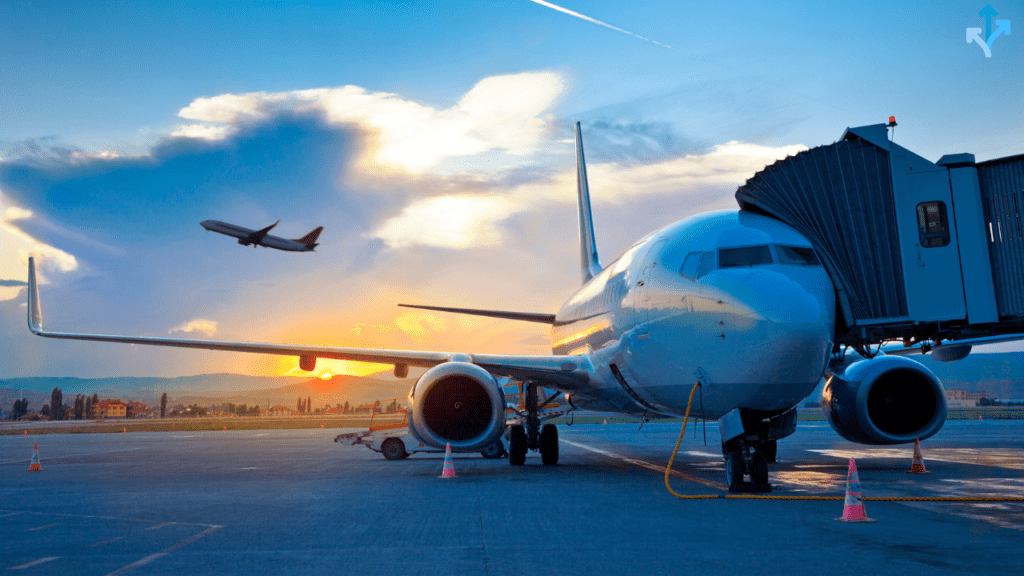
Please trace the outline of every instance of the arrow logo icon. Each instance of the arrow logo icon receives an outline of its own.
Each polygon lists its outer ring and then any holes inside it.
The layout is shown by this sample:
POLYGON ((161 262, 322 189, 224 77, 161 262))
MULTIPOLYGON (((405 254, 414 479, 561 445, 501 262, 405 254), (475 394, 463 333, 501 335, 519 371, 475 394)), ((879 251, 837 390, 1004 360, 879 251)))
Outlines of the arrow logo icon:
POLYGON ((1011 33, 1011 22, 1008 20, 995 20, 996 30, 992 30, 993 19, 998 13, 991 5, 987 5, 979 12, 979 16, 985 17, 985 27, 984 31, 985 35, 983 40, 981 28, 966 28, 966 42, 969 44, 976 42, 983 50, 986 58, 991 58, 992 47, 996 38, 1002 34, 1009 36, 1011 33))

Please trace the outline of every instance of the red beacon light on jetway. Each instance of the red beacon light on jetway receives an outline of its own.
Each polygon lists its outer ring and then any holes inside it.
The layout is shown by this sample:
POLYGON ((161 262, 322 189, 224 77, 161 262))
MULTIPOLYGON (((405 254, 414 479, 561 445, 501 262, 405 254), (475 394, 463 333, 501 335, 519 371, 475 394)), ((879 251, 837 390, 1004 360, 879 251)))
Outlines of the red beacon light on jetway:
POLYGON ((889 121, 887 125, 889 127, 893 127, 897 126, 897 122, 896 121, 895 116, 889 116, 889 121))

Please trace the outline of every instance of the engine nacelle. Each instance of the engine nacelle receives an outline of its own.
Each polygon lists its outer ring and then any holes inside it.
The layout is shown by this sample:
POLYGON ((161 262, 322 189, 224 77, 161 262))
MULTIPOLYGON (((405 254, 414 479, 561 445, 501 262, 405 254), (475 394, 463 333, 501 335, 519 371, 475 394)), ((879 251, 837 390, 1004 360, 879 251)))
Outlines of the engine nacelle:
POLYGON ((945 391, 937 377, 925 366, 911 359, 895 356, 881 356, 873 359, 855 362, 830 378, 824 387, 821 404, 825 417, 838 434, 850 441, 874 445, 903 443, 930 437, 940 430, 946 418, 947 411, 945 391))
POLYGON ((417 381, 410 392, 407 416, 410 432, 421 442, 442 449, 450 442, 452 447, 467 450, 481 450, 494 444, 505 429, 506 409, 504 392, 492 375, 482 368, 468 362, 449 361, 427 370, 417 381))

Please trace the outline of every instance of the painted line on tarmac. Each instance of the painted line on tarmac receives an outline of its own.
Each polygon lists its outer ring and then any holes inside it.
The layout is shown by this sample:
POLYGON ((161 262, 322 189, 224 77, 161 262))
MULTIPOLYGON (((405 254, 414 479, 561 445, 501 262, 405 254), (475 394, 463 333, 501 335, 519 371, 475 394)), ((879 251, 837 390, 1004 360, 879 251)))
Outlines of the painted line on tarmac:
POLYGON ((121 540, 125 538, 124 536, 117 536, 110 539, 101 541, 94 544, 89 547, 97 547, 111 543, 121 540))
POLYGON ((143 529, 147 531, 154 530, 155 530, 168 526, 176 524, 175 522, 165 522, 143 529))
MULTIPOLYGON (((631 458, 608 451, 563 439, 560 441, 565 443, 626 462, 664 474, 666 470, 666 467, 644 461, 631 458)), ((721 491, 727 491, 727 487, 721 484, 703 479, 677 470, 672 470, 672 475, 721 491)))
POLYGON ((64 523, 50 523, 52 524, 48 524, 32 528, 27 529, 26 531, 36 531, 56 526, 62 525, 64 523))
POLYGON ((22 570, 61 558, 62 557, 45 557, 28 563, 13 567, 8 568, 8 570, 22 570))
POLYGON ((145 557, 139 560, 112 572, 108 573, 106 576, 121 576, 170 554, 200 539, 210 533, 222 527, 218 525, 210 525, 207 529, 199 533, 184 539, 160 551, 145 557))
MULTIPOLYGON (((82 453, 75 453, 61 454, 57 456, 50 455, 40 458, 41 462, 45 462, 49 459, 52 460, 73 457, 78 457, 121 452, 134 451, 142 449, 142 447, 130 447, 96 452, 82 453)), ((31 461, 31 457, 26 458, 12 459, 0 461, 0 465, 15 464, 27 462, 31 461)))
POLYGON ((17 515, 21 513, 19 512, 10 512, 12 513, 0 514, 0 518, 4 518, 17 515))

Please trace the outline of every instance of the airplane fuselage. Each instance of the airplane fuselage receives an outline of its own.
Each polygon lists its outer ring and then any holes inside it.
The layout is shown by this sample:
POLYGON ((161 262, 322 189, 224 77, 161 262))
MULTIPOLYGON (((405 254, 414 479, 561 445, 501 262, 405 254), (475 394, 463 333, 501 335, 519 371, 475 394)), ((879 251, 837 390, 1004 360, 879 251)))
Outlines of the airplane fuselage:
POLYGON ((240 226, 216 220, 206 220, 199 223, 204 229, 214 232, 237 238, 242 246, 255 245, 286 251, 303 252, 312 251, 316 245, 309 246, 298 241, 283 238, 240 226))
POLYGON ((830 278, 814 257, 810 242, 788 225, 761 215, 739 211, 721 211, 689 217, 648 235, 597 274, 558 311, 551 333, 554 354, 588 354, 594 364, 596 379, 572 398, 576 407, 634 414, 680 416, 685 411, 689 393, 701 370, 707 380, 701 391, 701 414, 712 419, 738 407, 779 413, 794 406, 811 393, 822 377, 832 348, 835 329, 835 296, 830 278))

